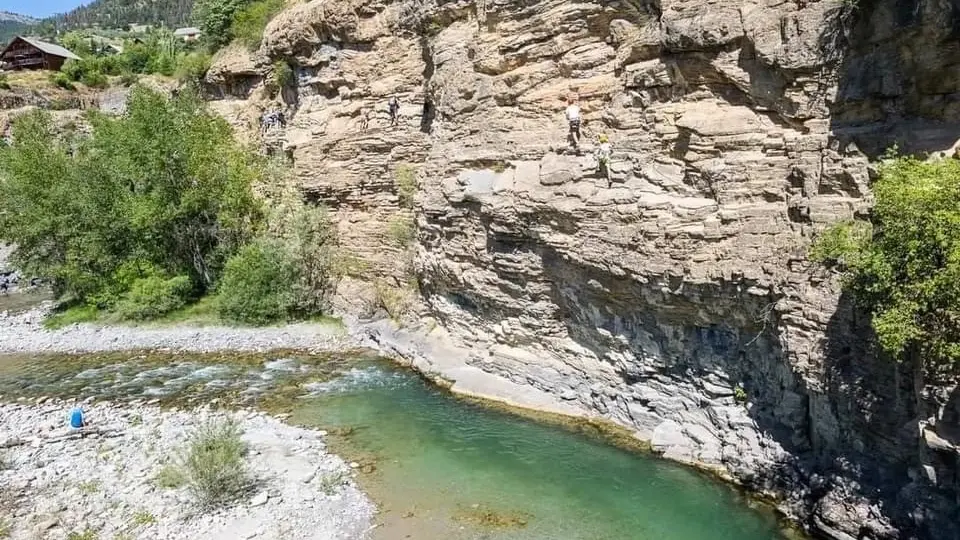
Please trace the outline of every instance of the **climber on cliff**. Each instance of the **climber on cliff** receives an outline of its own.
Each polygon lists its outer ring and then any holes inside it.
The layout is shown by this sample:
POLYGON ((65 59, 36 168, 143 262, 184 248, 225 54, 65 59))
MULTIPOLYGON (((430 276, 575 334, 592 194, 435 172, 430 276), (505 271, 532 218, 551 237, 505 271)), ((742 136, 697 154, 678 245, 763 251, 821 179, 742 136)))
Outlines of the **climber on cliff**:
POLYGON ((399 101, 396 95, 392 95, 388 102, 388 108, 390 116, 390 125, 394 126, 397 124, 399 116, 399 101))
POLYGON ((569 96, 567 100, 567 106, 565 112, 565 116, 569 125, 569 135, 573 143, 574 148, 578 149, 581 135, 580 131, 581 121, 581 111, 576 99, 574 96, 569 96))
POLYGON ((598 145, 595 151, 595 153, 598 163, 598 172, 604 175, 608 181, 608 188, 612 183, 610 179, 609 168, 610 159, 612 154, 612 148, 607 135, 605 134, 599 134, 597 138, 598 140, 598 145))

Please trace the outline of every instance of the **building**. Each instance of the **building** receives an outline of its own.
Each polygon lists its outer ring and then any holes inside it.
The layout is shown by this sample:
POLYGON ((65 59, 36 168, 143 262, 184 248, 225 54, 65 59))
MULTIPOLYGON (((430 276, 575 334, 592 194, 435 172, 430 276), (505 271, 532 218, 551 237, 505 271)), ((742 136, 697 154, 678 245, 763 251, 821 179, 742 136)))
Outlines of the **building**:
POLYGON ((59 70, 67 59, 81 60, 78 56, 63 47, 35 39, 18 36, 10 42, 0 55, 0 68, 7 70, 59 70))
POLYGON ((193 27, 187 27, 185 28, 179 28, 174 31, 174 35, 186 41, 194 41, 198 39, 201 35, 201 31, 197 28, 193 27))

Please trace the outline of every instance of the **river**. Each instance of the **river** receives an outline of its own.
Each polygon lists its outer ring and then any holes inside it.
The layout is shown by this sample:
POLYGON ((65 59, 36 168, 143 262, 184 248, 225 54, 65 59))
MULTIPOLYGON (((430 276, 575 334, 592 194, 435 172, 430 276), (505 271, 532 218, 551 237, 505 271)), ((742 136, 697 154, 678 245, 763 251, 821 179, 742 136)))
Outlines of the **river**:
POLYGON ((191 355, 114 353, 79 357, 10 357, 0 360, 0 393, 6 400, 20 396, 107 397, 114 399, 155 399, 167 405, 214 403, 226 406, 252 405, 293 414, 290 421, 328 430, 333 449, 356 462, 360 482, 382 508, 375 539, 508 540, 729 540, 769 540, 786 538, 771 511, 757 507, 732 488, 695 471, 652 456, 621 449, 580 431, 541 423, 456 398, 387 361, 363 354, 346 356, 279 353, 268 355, 191 355))

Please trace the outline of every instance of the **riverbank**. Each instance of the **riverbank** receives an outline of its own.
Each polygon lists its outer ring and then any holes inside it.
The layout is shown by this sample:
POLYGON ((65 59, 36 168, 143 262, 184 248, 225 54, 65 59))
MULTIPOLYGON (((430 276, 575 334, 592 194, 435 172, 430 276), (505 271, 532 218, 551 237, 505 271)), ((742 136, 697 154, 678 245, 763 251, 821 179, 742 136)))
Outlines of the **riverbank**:
POLYGON ((66 413, 75 404, 44 399, 42 404, 2 404, 0 408, 0 449, 0 516, 8 516, 7 521, 0 520, 0 526, 12 540, 37 538, 160 539, 170 540, 263 538, 268 539, 362 539, 371 526, 375 508, 369 499, 355 486, 349 466, 338 457, 327 452, 322 432, 292 427, 262 413, 250 411, 227 413, 198 409, 189 411, 163 410, 150 405, 97 403, 86 408, 95 431, 83 437, 66 427, 66 413), (245 461, 255 485, 238 503, 218 510, 201 511, 187 486, 174 486, 161 480, 164 469, 174 463, 192 431, 201 425, 230 418, 236 422, 249 449, 245 461))
POLYGON ((350 340, 343 329, 332 324, 302 323, 268 327, 190 326, 186 325, 152 326, 99 325, 91 323, 75 324, 55 329, 44 328, 43 321, 53 304, 48 302, 28 310, 13 314, 0 312, 0 354, 41 353, 78 353, 152 349, 183 352, 250 351, 257 352, 280 348, 310 351, 334 351, 349 348, 350 340))

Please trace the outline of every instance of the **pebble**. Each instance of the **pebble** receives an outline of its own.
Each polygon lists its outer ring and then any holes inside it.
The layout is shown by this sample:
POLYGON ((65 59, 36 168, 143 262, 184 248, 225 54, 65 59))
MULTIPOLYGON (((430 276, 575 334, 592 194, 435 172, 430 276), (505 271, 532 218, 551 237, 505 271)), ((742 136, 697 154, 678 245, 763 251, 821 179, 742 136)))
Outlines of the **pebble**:
POLYGON ((55 352, 72 353, 150 349, 198 353, 230 350, 257 351, 272 349, 280 345, 286 349, 315 350, 340 350, 351 347, 351 339, 329 325, 302 323, 279 327, 252 328, 214 327, 195 328, 181 327, 148 327, 114 326, 100 327, 90 324, 76 324, 53 330, 42 327, 43 318, 55 305, 51 302, 46 302, 23 313, 0 315, 0 353, 20 353, 55 352))
POLYGON ((4 450, 4 459, 17 465, 0 471, 0 483, 17 496, 6 515, 14 517, 10 538, 63 538, 71 531, 91 530, 100 540, 122 537, 135 514, 148 510, 157 522, 139 530, 135 537, 147 540, 194 540, 204 538, 249 538, 266 536, 283 528, 286 539, 299 540, 318 538, 364 538, 376 508, 351 480, 333 497, 326 497, 305 480, 319 470, 349 472, 349 466, 337 456, 327 453, 322 440, 313 432, 285 424, 267 415, 245 414, 241 416, 205 410, 175 412, 148 405, 102 401, 89 405, 88 415, 103 432, 98 439, 87 437, 49 444, 43 440, 70 432, 66 419, 71 405, 0 404, 0 441, 25 440, 30 442, 4 450), (160 488, 153 479, 183 447, 192 429, 208 420, 231 417, 238 422, 251 449, 245 465, 260 486, 250 501, 210 512, 201 511, 188 487, 160 488), (150 418, 151 422, 131 422, 132 418, 150 418))

